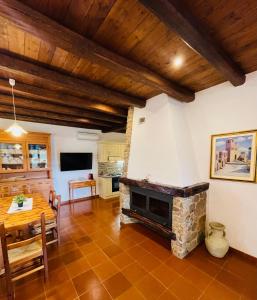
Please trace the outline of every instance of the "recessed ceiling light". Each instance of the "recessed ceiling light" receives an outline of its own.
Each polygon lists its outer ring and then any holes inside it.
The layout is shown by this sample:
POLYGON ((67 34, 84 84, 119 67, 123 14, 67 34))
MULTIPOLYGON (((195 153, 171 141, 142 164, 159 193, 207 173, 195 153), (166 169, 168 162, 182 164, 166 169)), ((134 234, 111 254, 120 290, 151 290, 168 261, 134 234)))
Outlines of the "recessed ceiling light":
POLYGON ((183 64, 183 60, 184 61, 182 56, 176 56, 173 60, 173 66, 176 68, 182 67, 180 66, 183 64))

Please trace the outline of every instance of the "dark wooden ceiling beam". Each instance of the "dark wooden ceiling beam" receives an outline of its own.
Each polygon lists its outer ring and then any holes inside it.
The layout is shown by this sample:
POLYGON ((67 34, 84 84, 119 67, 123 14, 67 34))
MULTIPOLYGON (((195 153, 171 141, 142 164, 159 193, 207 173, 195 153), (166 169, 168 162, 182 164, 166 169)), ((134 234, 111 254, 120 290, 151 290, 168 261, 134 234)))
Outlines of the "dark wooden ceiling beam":
MULTIPOLYGON (((104 121, 113 125, 116 124, 123 124, 125 119, 119 117, 111 116, 100 113, 90 111, 86 111, 82 109, 76 108, 72 108, 48 103, 46 104, 37 100, 28 99, 15 96, 15 103, 16 107, 31 109, 38 110, 38 111, 54 113, 65 114, 70 116, 70 118, 75 117, 86 118, 104 121)), ((4 94, 0 94, 0 104, 12 106, 12 97, 4 94)))
MULTIPOLYGON (((122 108, 113 106, 106 104, 100 103, 96 101, 84 98, 74 96, 47 89, 40 88, 35 86, 24 84, 16 81, 15 88, 15 93, 22 96, 39 100, 44 100, 44 103, 53 103, 67 106, 89 110, 96 111, 125 118, 127 117, 127 109, 122 108)), ((0 79, 0 91, 11 92, 11 88, 9 84, 8 80, 0 79)))
POLYGON ((206 31, 203 25, 201 25, 197 19, 192 15, 185 5, 182 0, 139 0, 146 7, 173 31, 174 31, 191 47, 214 66, 221 74, 235 86, 242 85, 245 81, 245 75, 241 69, 231 58, 214 40, 206 31))
POLYGON ((41 81, 48 85, 54 85, 67 90, 68 89, 71 93, 74 91, 79 91, 89 97, 101 102, 109 103, 113 103, 118 106, 136 106, 141 107, 145 106, 145 100, 136 97, 132 97, 103 87, 89 82, 84 80, 78 79, 71 76, 65 75, 61 73, 38 65, 18 58, 1 53, 0 56, 0 70, 1 70, 20 76, 26 76, 32 79, 36 79, 41 81))
POLYGON ((0 0, 0 15, 12 22, 19 28, 26 32, 38 37, 43 40, 48 42, 55 46, 63 49, 79 57, 85 58, 92 62, 105 67, 113 71, 126 76, 134 81, 150 86, 175 98, 182 101, 189 102, 194 100, 194 93, 176 83, 163 78, 159 75, 145 67, 114 53, 90 40, 80 35, 61 25, 49 18, 18 1, 14 0, 0 0))
MULTIPOLYGON (((88 129, 107 130, 108 129, 107 127, 105 128, 102 126, 97 125, 87 124, 72 122, 73 121, 69 122, 60 120, 49 119, 47 118, 22 115, 17 114, 17 120, 29 122, 38 123, 48 124, 55 125, 71 127, 75 127, 79 128, 88 129)), ((1 112, 0 110, 0 118, 9 119, 13 119, 13 114, 11 113, 1 112)))
MULTIPOLYGON (((21 115, 36 117, 37 117, 40 122, 40 117, 44 118, 58 120, 68 122, 81 123, 81 125, 95 125, 99 126, 103 128, 112 128, 113 124, 97 120, 93 120, 88 118, 69 116, 52 112, 48 112, 37 110, 24 108, 16 107, 16 114, 21 115)), ((0 104, 0 111, 2 112, 9 113, 13 113, 13 107, 11 106, 0 104)))
POLYGON ((106 130, 104 130, 102 131, 106 133, 111 132, 122 133, 126 133, 126 124, 124 124, 124 126, 110 128, 106 130))

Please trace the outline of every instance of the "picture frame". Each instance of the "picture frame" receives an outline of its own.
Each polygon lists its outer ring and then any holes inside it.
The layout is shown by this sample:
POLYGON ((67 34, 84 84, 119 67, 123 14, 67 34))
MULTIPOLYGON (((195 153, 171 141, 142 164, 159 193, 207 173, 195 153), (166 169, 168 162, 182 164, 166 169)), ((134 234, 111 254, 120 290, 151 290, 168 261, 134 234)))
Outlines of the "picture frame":
POLYGON ((256 170, 257 148, 257 130, 248 130, 250 131, 232 132, 233 133, 216 134, 211 136, 211 153, 210 174, 210 178, 213 179, 227 180, 249 182, 256 182, 256 170))

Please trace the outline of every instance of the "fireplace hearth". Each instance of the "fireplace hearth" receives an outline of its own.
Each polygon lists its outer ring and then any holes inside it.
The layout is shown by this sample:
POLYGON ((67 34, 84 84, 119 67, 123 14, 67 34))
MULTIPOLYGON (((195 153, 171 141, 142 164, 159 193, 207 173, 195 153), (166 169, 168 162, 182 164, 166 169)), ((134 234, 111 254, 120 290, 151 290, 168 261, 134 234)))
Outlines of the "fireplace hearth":
POLYGON ((166 227, 172 227, 172 212, 173 198, 166 194, 138 187, 131 186, 130 191, 130 209, 139 214, 166 227))
POLYGON ((130 179, 124 177, 120 179, 120 198, 122 211, 121 216, 121 223, 128 223, 139 222, 161 234, 171 240, 171 249, 174 255, 182 259, 190 252, 204 239, 205 231, 206 207, 207 191, 209 187, 209 183, 201 183, 181 188, 181 187, 168 186, 142 180, 130 179))

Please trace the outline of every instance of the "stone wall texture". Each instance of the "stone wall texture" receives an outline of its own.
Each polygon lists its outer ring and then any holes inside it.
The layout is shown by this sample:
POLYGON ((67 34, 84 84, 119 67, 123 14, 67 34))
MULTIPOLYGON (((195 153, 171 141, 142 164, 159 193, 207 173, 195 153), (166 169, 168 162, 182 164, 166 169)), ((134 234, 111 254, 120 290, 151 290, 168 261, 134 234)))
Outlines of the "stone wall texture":
MULTIPOLYGON (((127 121, 126 130, 126 142, 124 154, 124 165, 122 177, 127 177, 128 168, 128 164, 130 151, 131 138, 132 132, 133 116, 134 112, 134 108, 130 107, 128 111, 127 121)), ((121 183, 119 184, 120 192, 120 207, 129 209, 130 207, 130 187, 121 183)), ((129 223, 133 223, 137 222, 137 220, 133 218, 127 216, 121 213, 120 214, 120 219, 121 223, 127 224, 129 223)))
POLYGON ((202 192, 188 198, 174 197, 173 200, 172 223, 172 230, 176 235, 176 240, 171 242, 171 246, 173 254, 179 258, 183 258, 190 252, 204 239, 205 231, 206 209, 207 192, 202 192))

